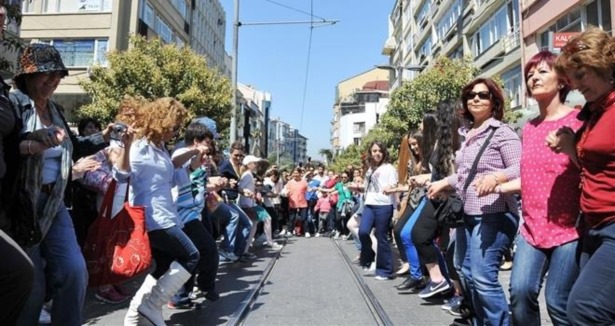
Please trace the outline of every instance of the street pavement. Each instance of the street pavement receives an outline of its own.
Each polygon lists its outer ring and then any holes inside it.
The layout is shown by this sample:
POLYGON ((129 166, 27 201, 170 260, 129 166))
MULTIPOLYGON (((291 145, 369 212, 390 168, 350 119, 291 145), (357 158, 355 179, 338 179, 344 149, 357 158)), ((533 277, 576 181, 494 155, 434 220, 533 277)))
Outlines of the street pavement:
MULTIPOLYGON (((338 241, 344 253, 351 259, 358 255, 351 240, 332 240, 328 238, 289 238, 262 291, 244 322, 245 325, 372 325, 376 324, 352 277, 351 272, 343 261, 333 241, 338 241)), ((255 251, 258 258, 248 263, 225 264, 220 266, 217 285, 221 298, 216 302, 209 302, 202 299, 196 300, 203 305, 200 309, 186 310, 174 310, 164 307, 163 312, 167 325, 220 325, 226 323, 260 279, 264 270, 276 253, 270 250, 260 249, 255 251)), ((442 298, 429 301, 422 300, 414 294, 399 294, 394 286, 402 282, 403 278, 387 281, 377 281, 372 277, 363 277, 364 281, 382 306, 394 325, 449 325, 454 317, 441 309, 442 298)), ((87 294, 85 325, 121 325, 128 303, 117 305, 103 304, 94 299, 93 292, 87 294)), ((540 296, 542 325, 551 325, 546 312, 543 295, 540 296)), ((507 294, 510 272, 500 272, 500 278, 507 294)), ((141 282, 140 278, 129 284, 136 290, 141 282)), ((360 266, 352 265, 358 272, 360 266)))

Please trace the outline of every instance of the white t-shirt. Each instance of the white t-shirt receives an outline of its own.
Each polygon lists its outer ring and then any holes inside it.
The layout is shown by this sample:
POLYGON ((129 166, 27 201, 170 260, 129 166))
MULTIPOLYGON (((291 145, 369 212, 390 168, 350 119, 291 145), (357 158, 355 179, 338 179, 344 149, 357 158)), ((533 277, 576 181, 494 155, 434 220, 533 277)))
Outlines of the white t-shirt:
POLYGON ((270 177, 268 177, 264 179, 264 185, 269 185, 272 189, 272 193, 273 193, 279 196, 275 197, 264 197, 263 201, 266 207, 272 207, 277 204, 281 204, 281 200, 279 195, 282 191, 283 187, 283 184, 281 180, 278 180, 278 182, 274 184, 270 177))
POLYGON ((252 172, 248 170, 243 173, 238 183, 238 188, 240 189, 239 194, 239 207, 253 207, 256 205, 254 199, 243 196, 243 192, 242 190, 246 189, 250 191, 255 195, 255 180, 252 172))
POLYGON ((390 164, 387 163, 380 166, 374 171, 370 168, 366 175, 365 186, 367 190, 365 198, 365 205, 393 205, 395 202, 395 195, 386 195, 382 192, 385 188, 395 186, 398 182, 398 177, 397 170, 390 164))

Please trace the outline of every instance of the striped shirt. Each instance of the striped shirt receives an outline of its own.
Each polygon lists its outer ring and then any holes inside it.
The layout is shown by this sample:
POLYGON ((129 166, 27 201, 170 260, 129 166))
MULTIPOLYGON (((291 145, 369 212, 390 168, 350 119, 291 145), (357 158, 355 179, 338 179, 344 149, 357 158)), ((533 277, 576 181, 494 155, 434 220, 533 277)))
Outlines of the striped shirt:
POLYGON ((475 130, 464 127, 459 129, 460 136, 465 140, 456 155, 457 172, 447 178, 448 183, 459 193, 464 202, 464 212, 469 215, 483 215, 510 211, 514 213, 518 213, 518 204, 513 195, 499 194, 492 194, 479 198, 474 186, 470 185, 464 195, 463 188, 477 155, 493 127, 498 127, 478 163, 476 176, 487 175, 500 172, 504 174, 510 181, 520 177, 521 142, 519 137, 511 127, 493 118, 491 118, 484 122, 482 126, 475 130))
POLYGON ((189 174, 189 177, 186 169, 175 169, 176 176, 176 180, 178 180, 176 205, 180 218, 184 224, 201 218, 201 212, 205 206, 206 188, 207 176, 205 170, 200 167, 189 174))

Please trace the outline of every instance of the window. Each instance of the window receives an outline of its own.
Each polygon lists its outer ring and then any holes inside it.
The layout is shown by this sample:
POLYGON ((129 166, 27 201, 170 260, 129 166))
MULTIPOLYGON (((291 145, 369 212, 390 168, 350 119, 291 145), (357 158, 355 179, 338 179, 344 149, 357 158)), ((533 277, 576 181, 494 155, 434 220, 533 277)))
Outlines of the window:
POLYGON ((22 12, 25 13, 33 13, 35 10, 35 5, 33 2, 29 1, 23 1, 22 6, 22 12))
POLYGON ((522 84, 521 80, 522 76, 521 66, 519 65, 505 72, 501 76, 503 82, 503 86, 505 94, 511 99, 511 107, 514 108, 521 105, 522 84))
POLYGON ((446 35, 457 22, 461 15, 462 9, 462 5, 461 0, 456 0, 452 5, 445 13, 441 19, 438 23, 436 28, 437 34, 440 40, 444 40, 446 35))
POLYGON ((353 137, 353 141, 354 145, 360 145, 361 143, 361 138, 359 137, 355 137, 354 139, 353 137))
POLYGON ((419 31, 423 30, 422 29, 422 26, 427 19, 427 16, 430 10, 431 6, 431 0, 425 0, 415 18, 415 20, 417 23, 419 31))
POLYGON ((185 20, 187 20, 188 16, 188 7, 185 1, 186 0, 172 0, 172 3, 173 5, 185 20))
POLYGON ((419 60, 423 60, 422 58, 423 56, 428 57, 431 55, 432 51, 432 37, 431 35, 427 37, 425 41, 421 46, 419 50, 417 55, 419 58, 419 60))
POLYGON ((545 31, 540 34, 540 43, 541 49, 545 50, 549 48, 549 32, 580 32, 583 30, 582 23, 582 18, 581 9, 583 8, 579 8, 571 12, 558 19, 556 23, 547 28, 545 31))
POLYGON ((462 59, 463 57, 463 47, 464 46, 460 45, 449 54, 448 57, 451 59, 462 59))
POLYGON ((357 122, 353 123, 353 132, 355 133, 359 133, 363 134, 365 131, 365 122, 357 122))
POLYGON ((155 20, 154 11, 153 7, 148 3, 150 2, 145 2, 145 4, 143 8, 142 18, 145 23, 154 30, 155 24, 155 20))
POLYGON ((611 29, 610 4, 608 0, 597 0, 587 4, 586 9, 587 24, 590 25, 600 27, 606 31, 610 31, 611 29))
POLYGON ((512 0, 507 3, 498 9, 495 14, 480 27, 478 32, 473 36, 473 47, 474 55, 477 56, 483 53, 499 40, 518 29, 518 19, 519 11, 518 0, 512 0))
POLYGON ((48 13, 67 13, 82 12, 86 11, 91 12, 110 12, 112 9, 112 0, 46 0, 44 4, 43 12, 48 13))
POLYGON ((161 18, 158 16, 156 16, 155 23, 155 30, 156 32, 164 42, 169 43, 173 42, 173 33, 171 29, 167 23, 161 18))
POLYGON ((87 67, 96 64, 104 66, 107 65, 106 53, 108 49, 108 39, 95 39, 73 40, 69 40, 57 39, 43 42, 53 45, 57 49, 61 56, 66 67, 87 67))

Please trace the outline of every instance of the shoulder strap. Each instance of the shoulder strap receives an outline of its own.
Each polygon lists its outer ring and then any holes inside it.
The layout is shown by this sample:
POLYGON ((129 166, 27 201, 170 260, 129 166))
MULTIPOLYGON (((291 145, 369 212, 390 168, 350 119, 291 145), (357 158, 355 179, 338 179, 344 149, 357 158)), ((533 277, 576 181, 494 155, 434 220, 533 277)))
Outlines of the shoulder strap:
POLYGON ((498 128, 496 127, 489 127, 493 129, 492 130, 485 140, 485 141, 479 151, 474 161, 473 165, 471 169, 464 185, 463 192, 465 193, 470 184, 473 180, 475 177, 477 170, 477 166, 479 162, 482 155, 486 149, 491 139, 495 133, 498 128))

